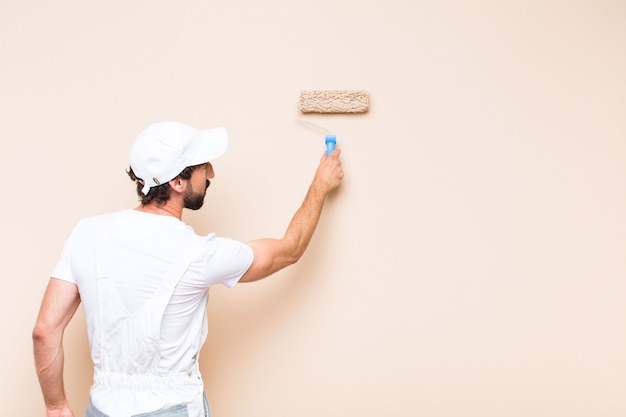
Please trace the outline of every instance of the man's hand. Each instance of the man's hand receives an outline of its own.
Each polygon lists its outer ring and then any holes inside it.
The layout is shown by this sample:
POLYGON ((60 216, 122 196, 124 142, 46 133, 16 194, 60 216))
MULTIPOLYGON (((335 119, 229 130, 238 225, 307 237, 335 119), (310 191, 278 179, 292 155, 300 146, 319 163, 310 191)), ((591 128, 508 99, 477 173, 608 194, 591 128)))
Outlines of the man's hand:
POLYGON ((320 160, 320 164, 317 169, 314 177, 313 184, 317 183, 325 187, 327 193, 339 186, 344 176, 343 168, 339 159, 341 152, 340 148, 336 148, 328 157, 324 154, 320 160))

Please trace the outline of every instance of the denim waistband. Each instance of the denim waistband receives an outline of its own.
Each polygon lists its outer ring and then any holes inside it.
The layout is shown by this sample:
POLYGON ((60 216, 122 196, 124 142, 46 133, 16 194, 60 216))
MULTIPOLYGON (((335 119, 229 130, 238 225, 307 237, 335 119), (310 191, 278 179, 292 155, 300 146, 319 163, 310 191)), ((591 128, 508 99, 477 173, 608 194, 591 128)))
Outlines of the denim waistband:
MULTIPOLYGON (((130 417, 188 417, 187 409, 187 405, 180 405, 168 409, 155 411, 147 413, 138 414, 130 417)), ((102 412, 93 405, 91 401, 90 401, 87 407, 85 417, 111 417, 102 412)), ((210 407, 205 393, 203 393, 204 417, 210 417, 210 407)))

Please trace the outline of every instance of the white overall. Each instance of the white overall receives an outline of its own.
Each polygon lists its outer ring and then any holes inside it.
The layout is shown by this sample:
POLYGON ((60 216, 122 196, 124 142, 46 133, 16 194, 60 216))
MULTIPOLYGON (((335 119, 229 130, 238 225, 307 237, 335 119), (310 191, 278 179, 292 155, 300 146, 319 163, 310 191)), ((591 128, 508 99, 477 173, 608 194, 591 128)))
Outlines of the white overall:
MULTIPOLYGON (((142 415, 208 417, 208 408, 204 394, 203 384, 196 359, 193 368, 184 372, 174 373, 159 369, 161 323, 164 312, 175 288, 191 261, 179 255, 162 274, 163 279, 147 302, 135 311, 129 312, 121 297, 113 278, 115 268, 109 260, 114 258, 115 248, 109 247, 106 230, 98 232, 97 282, 99 311, 96 328, 101 348, 98 362, 95 367, 94 382, 92 387, 90 408, 100 410, 98 415, 113 417, 129 417, 142 415)), ((200 337, 203 342, 206 336, 206 326, 200 337)), ((193 253, 192 247, 179 253, 193 253)))

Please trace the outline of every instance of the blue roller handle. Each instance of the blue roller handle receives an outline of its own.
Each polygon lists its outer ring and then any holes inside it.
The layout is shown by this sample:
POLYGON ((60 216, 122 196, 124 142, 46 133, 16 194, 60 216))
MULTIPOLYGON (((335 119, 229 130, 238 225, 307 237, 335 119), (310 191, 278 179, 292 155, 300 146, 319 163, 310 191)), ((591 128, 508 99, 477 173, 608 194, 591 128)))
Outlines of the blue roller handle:
POLYGON ((328 156, 334 151, 336 143, 336 135, 332 135, 328 134, 330 135, 326 135, 325 144, 326 142, 326 156, 328 156))

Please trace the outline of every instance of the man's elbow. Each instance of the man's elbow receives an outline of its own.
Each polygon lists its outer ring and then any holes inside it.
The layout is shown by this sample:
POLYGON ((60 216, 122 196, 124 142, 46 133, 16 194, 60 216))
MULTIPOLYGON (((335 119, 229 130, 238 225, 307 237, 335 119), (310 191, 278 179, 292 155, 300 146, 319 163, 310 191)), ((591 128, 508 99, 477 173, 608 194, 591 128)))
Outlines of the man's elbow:
POLYGON ((286 262, 288 266, 296 263, 301 259, 304 254, 305 250, 305 248, 304 248, 299 249, 288 255, 285 261, 286 262))
POLYGON ((52 332, 50 326, 46 325, 46 324, 41 322, 37 322, 34 327, 32 333, 32 340, 35 345, 44 343, 50 339, 52 332))
POLYGON ((275 258, 267 264, 266 268, 270 273, 270 275, 281 270, 290 266, 298 262, 302 255, 302 253, 292 252, 290 253, 286 253, 279 257, 275 258))
POLYGON ((290 240, 286 239, 288 250, 284 253, 284 257, 283 261, 285 262, 286 266, 296 264, 304 254, 306 250, 308 245, 308 241, 294 239, 290 240))

